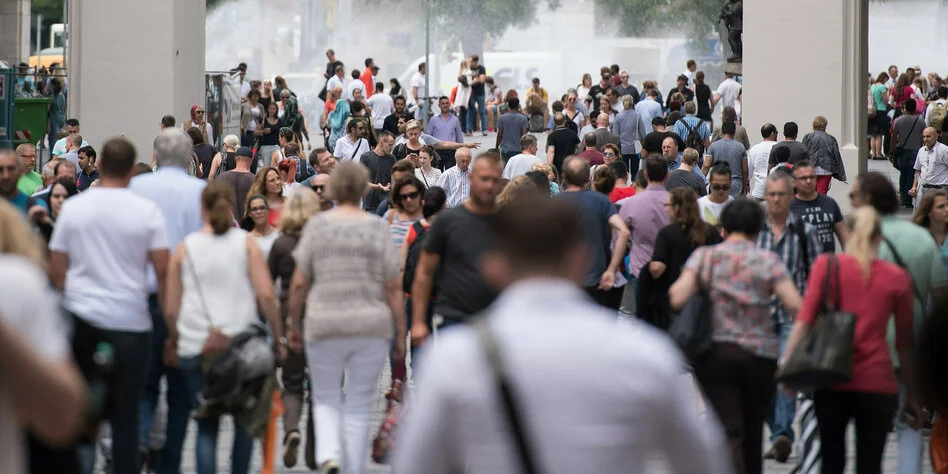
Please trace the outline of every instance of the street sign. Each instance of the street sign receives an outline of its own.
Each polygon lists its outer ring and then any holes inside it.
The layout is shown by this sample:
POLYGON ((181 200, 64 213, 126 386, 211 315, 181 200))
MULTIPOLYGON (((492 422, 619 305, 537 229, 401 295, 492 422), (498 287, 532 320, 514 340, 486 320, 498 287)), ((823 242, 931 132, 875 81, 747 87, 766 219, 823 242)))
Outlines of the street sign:
POLYGON ((28 130, 18 130, 14 132, 14 141, 24 141, 29 142, 31 139, 31 132, 28 130))

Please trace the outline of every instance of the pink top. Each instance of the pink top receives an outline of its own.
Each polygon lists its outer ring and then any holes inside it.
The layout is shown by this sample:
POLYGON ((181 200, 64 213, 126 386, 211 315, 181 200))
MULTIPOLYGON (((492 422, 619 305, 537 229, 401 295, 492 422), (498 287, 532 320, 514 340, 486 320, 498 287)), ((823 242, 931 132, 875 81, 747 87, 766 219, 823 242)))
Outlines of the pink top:
MULTIPOLYGON (((894 313, 896 326, 896 346, 900 349, 910 348, 913 344, 913 293, 911 280, 908 273, 900 267, 880 259, 874 259, 871 264, 870 278, 867 282, 857 261, 851 255, 841 254, 837 256, 838 277, 831 281, 831 292, 840 310, 854 314, 856 318, 854 338, 853 377, 850 382, 832 387, 837 391, 854 391, 872 393, 894 394, 898 392, 898 385, 887 343, 887 332, 889 319, 894 313)), ((824 302, 825 280, 828 267, 828 256, 824 254, 817 258, 812 268, 802 307, 796 317, 802 321, 813 323, 824 302)))

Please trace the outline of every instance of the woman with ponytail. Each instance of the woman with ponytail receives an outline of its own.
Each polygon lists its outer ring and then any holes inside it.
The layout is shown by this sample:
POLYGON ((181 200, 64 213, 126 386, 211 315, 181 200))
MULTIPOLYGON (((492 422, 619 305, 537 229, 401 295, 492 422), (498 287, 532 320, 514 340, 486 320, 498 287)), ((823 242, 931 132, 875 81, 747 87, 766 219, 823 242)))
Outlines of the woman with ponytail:
MULTIPOLYGON (((194 404, 204 385, 203 359, 217 355, 210 341, 233 337, 258 321, 258 307, 269 323, 274 337, 274 353, 279 361, 285 359, 286 347, 281 343, 283 330, 271 279, 263 253, 247 232, 233 226, 234 192, 226 183, 210 182, 201 194, 204 228, 186 237, 174 253, 168 273, 166 321, 170 330, 166 361, 176 355, 189 397, 194 404)), ((197 419, 196 465, 198 474, 217 473, 216 453, 220 418, 211 414, 197 419)), ((254 438, 238 422, 235 426, 231 461, 232 473, 248 473, 254 438)))
POLYGON ((843 255, 823 254, 813 264, 802 308, 798 312, 781 361, 786 361, 807 335, 827 302, 832 301, 836 310, 855 315, 851 381, 814 393, 814 401, 821 442, 823 474, 842 474, 845 468, 846 456, 846 433, 850 420, 856 420, 856 473, 861 474, 880 474, 885 444, 899 401, 899 385, 887 342, 887 330, 890 318, 895 314, 896 346, 900 363, 900 375, 906 386, 906 393, 900 415, 909 424, 921 423, 920 411, 916 399, 913 323, 913 286, 909 275, 902 267, 878 258, 878 247, 883 240, 880 217, 870 205, 855 210, 847 223, 850 235, 843 255), (828 277, 830 294, 825 291, 828 277))

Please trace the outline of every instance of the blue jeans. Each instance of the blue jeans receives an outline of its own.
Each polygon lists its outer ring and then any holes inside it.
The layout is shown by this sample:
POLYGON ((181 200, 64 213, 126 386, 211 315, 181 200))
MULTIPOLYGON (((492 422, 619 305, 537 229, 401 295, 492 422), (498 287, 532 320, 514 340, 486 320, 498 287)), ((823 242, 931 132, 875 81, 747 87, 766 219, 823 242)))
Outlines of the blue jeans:
MULTIPOLYGON (((771 405, 771 408, 766 421, 771 433, 770 440, 772 444, 778 436, 787 436, 792 442, 795 438, 792 426, 796 412, 796 399, 790 397, 785 394, 781 390, 777 390, 771 405)), ((792 326, 792 321, 788 321, 777 325, 777 330, 779 341, 780 353, 782 354, 785 348, 792 326)))
POLYGON ((165 375, 167 382, 168 420, 166 428, 166 441, 157 469, 158 474, 176 474, 180 472, 181 456, 193 401, 189 396, 180 370, 172 367, 165 366, 162 359, 164 343, 168 336, 168 332, 157 296, 153 293, 149 298, 149 310, 152 319, 153 329, 145 386, 140 404, 138 440, 140 445, 149 446, 149 430, 152 424, 160 393, 160 379, 165 375))
MULTIPOLYGON (((898 465, 897 472, 900 474, 920 474, 922 471, 922 460, 924 444, 921 431, 912 428, 904 424, 898 417, 898 411, 897 410, 895 425, 896 433, 898 437, 898 465)), ((906 393, 904 384, 900 380, 899 385, 899 407, 903 406, 906 393)))
POLYGON ((626 164, 628 169, 629 177, 629 181, 633 182, 639 169, 640 163, 640 156, 637 152, 636 154, 623 154, 622 157, 626 164))
POLYGON ((476 117, 479 113, 480 119, 480 123, 482 130, 486 131, 487 125, 486 100, 486 95, 476 95, 472 94, 469 100, 467 114, 467 132, 473 132, 476 128, 476 117), (477 106, 477 110, 475 112, 475 105, 477 106))
MULTIPOLYGON (((196 419, 198 430, 196 444, 196 465, 198 474, 217 474, 216 452, 220 417, 196 419)), ((240 424, 234 422, 234 438, 232 451, 231 474, 247 474, 249 471, 253 447, 253 438, 240 424)), ((201 356, 189 358, 181 358, 180 363, 180 371, 185 383, 189 399, 196 402, 197 396, 203 389, 203 372, 201 368, 201 356)))

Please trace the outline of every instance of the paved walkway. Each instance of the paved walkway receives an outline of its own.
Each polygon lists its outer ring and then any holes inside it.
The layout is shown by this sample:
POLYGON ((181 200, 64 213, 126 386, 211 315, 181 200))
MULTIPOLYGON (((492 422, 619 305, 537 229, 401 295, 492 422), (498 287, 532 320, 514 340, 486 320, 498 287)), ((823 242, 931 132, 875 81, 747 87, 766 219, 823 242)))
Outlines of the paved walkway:
MULTIPOLYGON (((222 424, 222 434, 219 440, 218 457, 218 473, 230 473, 230 448, 232 440, 232 423, 226 419, 222 424)), ((193 421, 190 427, 183 458, 182 473, 195 473, 194 445, 195 441, 196 427, 193 421)), ((897 440, 893 434, 888 442, 884 462, 884 473, 897 473, 897 440)), ((785 474, 790 472, 799 455, 795 453, 788 463, 781 464, 774 461, 766 461, 765 474, 785 474)), ((379 396, 376 406, 375 427, 380 423, 384 402, 382 395, 389 379, 387 367, 379 381, 379 396)), ((885 173, 897 184, 898 172, 886 161, 870 161, 868 169, 885 173)), ((656 453, 646 472, 650 474, 662 474, 671 472, 659 454, 656 453)), ((309 472, 302 462, 303 458, 301 454, 299 463, 294 469, 287 469, 282 466, 282 459, 278 459, 277 473, 309 472)), ((262 457, 259 442, 256 442, 251 472, 260 472, 262 457)), ((495 135, 491 134, 487 137, 474 137, 467 140, 482 143, 482 148, 489 148, 494 146, 495 135)), ((369 474, 388 474, 392 470, 387 466, 370 464, 369 474)), ((852 433, 850 433, 849 462, 847 472, 854 472, 854 447, 852 441, 852 433)), ((545 134, 538 134, 541 143, 540 156, 545 158, 545 134)), ((931 473, 931 468, 926 458, 925 473, 931 473)), ((301 427, 305 437, 305 416, 301 427)), ((687 380, 683 380, 683 387, 690 385, 687 380)), ((282 421, 280 435, 282 442, 282 421)), ((761 452, 766 448, 762 445, 761 452)))

